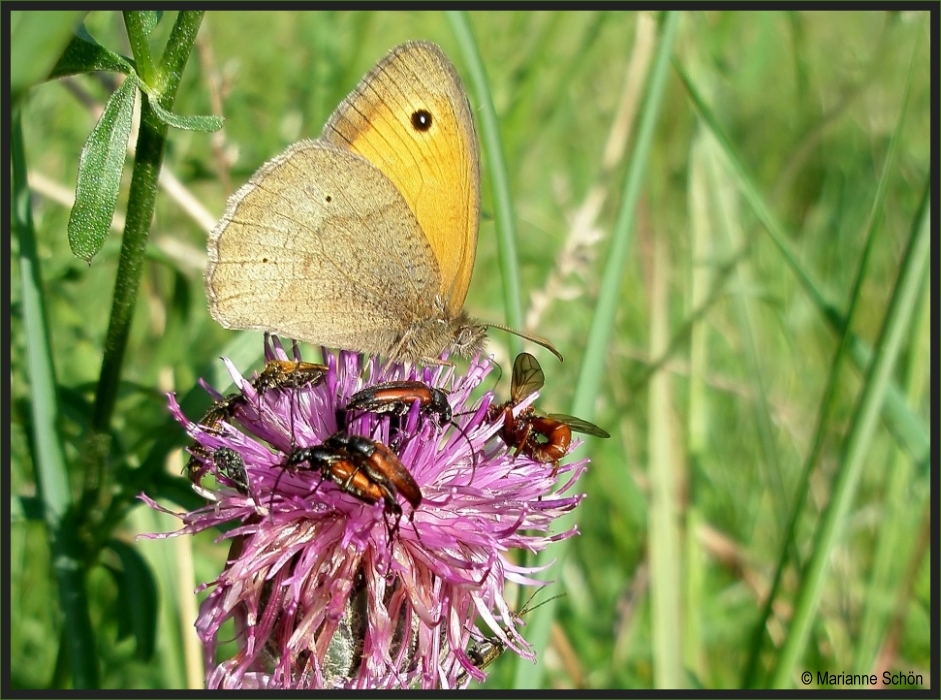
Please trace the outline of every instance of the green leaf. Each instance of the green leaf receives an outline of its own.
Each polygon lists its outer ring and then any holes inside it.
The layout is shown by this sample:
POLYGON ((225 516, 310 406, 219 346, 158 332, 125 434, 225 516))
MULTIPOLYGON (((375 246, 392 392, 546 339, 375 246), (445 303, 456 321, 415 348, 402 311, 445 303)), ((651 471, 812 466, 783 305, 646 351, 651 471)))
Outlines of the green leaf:
POLYGON ((140 13, 142 20, 142 25, 145 35, 149 37, 160 21, 163 15, 163 11, 141 11, 140 13))
POLYGON ((80 23, 86 11, 53 12, 23 11, 15 11, 10 13, 10 69, 11 91, 14 96, 34 85, 44 81, 62 54, 63 49, 67 44, 74 33, 76 25, 80 23))
POLYGON ((80 157, 75 199, 68 225, 69 242, 73 253, 76 257, 89 262, 102 247, 115 210, 133 116, 133 109, 138 80, 133 76, 129 76, 110 98, 100 119, 86 141, 80 157))
POLYGON ((151 99, 150 104, 156 114, 160 120, 170 126, 181 129, 194 131, 207 132, 211 133, 217 131, 221 128, 225 121, 223 117, 214 115, 188 116, 179 115, 164 109, 159 105, 156 99, 151 99))
POLYGON ((117 72, 129 75, 135 74, 135 67, 131 60, 113 52, 99 44, 87 31, 82 24, 75 32, 74 36, 57 63, 49 74, 48 78, 53 79, 69 75, 98 71, 106 71, 117 72))
POLYGON ((122 638, 132 634, 136 642, 136 654, 140 659, 149 660, 154 652, 157 626, 158 604, 157 585, 151 568, 137 549, 119 540, 110 540, 108 546, 120 559, 122 566, 120 571, 108 566, 118 586, 119 594, 118 607, 120 612, 119 619, 119 635, 122 638))
POLYGON ((42 502, 38 496, 21 496, 10 500, 11 508, 11 522, 15 522, 24 520, 35 522, 43 522, 45 517, 45 513, 42 502))

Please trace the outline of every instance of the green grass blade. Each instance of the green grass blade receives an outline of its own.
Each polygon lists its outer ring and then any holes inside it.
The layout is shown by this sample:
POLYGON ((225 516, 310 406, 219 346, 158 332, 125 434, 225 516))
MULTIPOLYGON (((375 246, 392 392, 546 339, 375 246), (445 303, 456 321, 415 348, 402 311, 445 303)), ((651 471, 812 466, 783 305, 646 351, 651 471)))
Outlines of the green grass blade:
MULTIPOLYGON (((589 334, 571 413, 587 420, 593 417, 595 400, 603 378, 605 357, 613 329, 621 292, 621 284, 632 240, 637 201, 646 172, 648 157, 657 123, 669 73, 669 62, 679 22, 680 14, 665 13, 661 31, 661 38, 651 70, 645 102, 640 118, 636 144, 625 180, 621 203, 603 276, 601 290, 589 334)), ((541 608, 539 616, 534 616, 528 638, 536 649, 543 649, 547 646, 550 626, 557 601, 549 601, 541 608)), ((544 670, 542 665, 519 664, 513 686, 517 688, 534 688, 540 686, 544 670)), ((556 545, 550 553, 541 553, 537 559, 540 565, 563 561, 571 540, 556 545)), ((573 518, 562 518, 557 527, 561 532, 574 525, 573 518)))
MULTIPOLYGON (((672 394, 672 375, 662 370, 653 376, 649 386, 647 411, 649 426, 647 441, 648 467, 647 472, 650 484, 649 528, 647 537, 652 586, 650 594, 653 647, 654 685, 659 688, 688 688, 683 668, 683 616, 685 609, 681 587, 683 565, 680 515, 683 511, 676 456, 674 446, 678 442, 673 429, 674 400, 672 394)), ((650 276, 650 343, 651 357, 660 354, 669 343, 669 253, 664 238, 656 238, 653 242, 652 262, 650 276)))
POLYGON ((9 16, 10 28, 10 89, 13 96, 19 97, 22 92, 47 78, 67 46, 86 11, 80 10, 54 12, 29 10, 11 11, 9 16))
MULTIPOLYGON (((523 319, 515 218, 515 214, 500 131, 487 76, 467 15, 461 11, 448 11, 447 17, 463 54, 479 110, 478 115, 488 177, 492 189, 500 265, 500 275, 503 285, 506 324, 513 329, 522 329, 523 319)), ((522 341, 517 336, 510 336, 510 352, 514 356, 522 350, 522 341)))
POLYGON ((875 431, 875 426, 898 354, 906 337, 912 313, 916 305, 930 251, 930 180, 929 176, 918 217, 915 221, 911 237, 869 371, 846 443, 844 455, 834 485, 832 498, 825 511, 816 535, 811 557, 804 572, 789 633, 772 680, 773 688, 793 687, 795 667, 803 654, 817 608, 828 562, 841 535, 875 431))
POLYGON ((594 413, 594 404, 605 375, 605 357, 610 343, 621 298, 622 283, 632 243, 639 195, 644 183, 650 150, 652 145, 668 78, 665 64, 671 55, 680 15, 672 12, 665 14, 661 27, 661 39, 652 67, 644 106, 640 116, 635 146, 625 181, 618 216, 615 223, 606 265, 603 273, 600 292, 587 341, 586 350, 573 402, 572 414, 590 420, 594 413))
MULTIPOLYGON (((778 526, 782 528, 786 520, 785 486, 770 406, 767 385, 768 367, 763 363, 758 338, 760 324, 760 300, 755 300, 749 291, 757 288, 760 272, 754 270, 750 258, 747 254, 743 262, 735 267, 732 273, 734 281, 732 302, 742 348, 743 362, 750 389, 752 410, 762 459, 756 461, 763 490, 767 494, 778 526)), ((720 187, 717 199, 720 227, 726 234, 727 245, 726 256, 733 259, 739 251, 749 251, 749 234, 743 231, 737 198, 732 196, 730 187, 720 187)), ((719 163, 714 159, 710 159, 716 181, 727 182, 727 177, 719 173, 719 163)))
MULTIPOLYGON (((684 82, 698 114, 721 146, 721 150, 729 166, 736 175, 743 196, 811 300, 835 333, 841 333, 845 322, 837 307, 829 301, 821 291, 821 286, 800 262, 788 242, 794 237, 786 235, 784 228, 773 214, 747 171, 730 139, 726 136, 717 119, 684 69, 677 63, 677 71, 684 82)), ((898 388, 893 385, 889 391, 889 400, 885 403, 883 417, 893 434, 900 437, 900 444, 906 448, 913 448, 912 458, 921 463, 928 448, 927 430, 922 422, 900 398, 898 388)), ((850 353, 856 367, 862 372, 868 365, 863 363, 868 353, 863 344, 859 349, 850 353)), ((854 346, 862 342, 854 338, 854 346)))
MULTIPOLYGON (((811 486, 811 477, 816 469, 828 435, 834 399, 840 387, 841 370, 852 342, 852 322, 844 325, 841 339, 830 366, 830 373, 822 395, 813 441, 797 486, 798 492, 793 500, 790 518, 783 530, 785 535, 773 581, 760 617, 754 627, 750 652, 743 676, 743 687, 753 687, 765 632, 788 562, 799 565, 799 558, 793 548, 797 530, 811 486)), ((866 244, 859 262, 845 317, 851 321, 856 319, 863 292, 863 286, 882 217, 889 182, 895 171, 899 145, 902 137, 911 89, 913 74, 911 69, 900 116, 891 140, 868 219, 868 225, 865 235, 866 244)))
POLYGON ((25 324, 34 437, 34 466, 50 540, 60 606, 64 617, 63 638, 68 648, 61 650, 68 658, 73 688, 93 688, 98 686, 98 672, 95 637, 89 614, 85 578, 85 566, 75 520, 75 512, 63 445, 56 424, 59 413, 53 357, 42 288, 42 281, 28 188, 26 158, 23 140, 21 104, 13 108, 11 146, 13 185, 12 227, 18 233, 22 304, 25 324))
MULTIPOLYGON (((878 530, 878 540, 874 549, 873 568, 868 587, 853 667, 863 673, 872 668, 881 644, 886 643, 887 629, 893 610, 905 602, 883 594, 884 591, 909 590, 904 570, 908 554, 913 548, 913 533, 917 532, 920 520, 928 508, 931 491, 930 474, 918 472, 912 461, 902 450, 898 450, 887 472, 886 496, 881 521, 885 525, 878 530)), ((912 335, 914 356, 909 362, 907 388, 908 404, 919 405, 926 401, 926 392, 930 390, 930 290, 930 269, 923 283, 917 326, 912 335)))

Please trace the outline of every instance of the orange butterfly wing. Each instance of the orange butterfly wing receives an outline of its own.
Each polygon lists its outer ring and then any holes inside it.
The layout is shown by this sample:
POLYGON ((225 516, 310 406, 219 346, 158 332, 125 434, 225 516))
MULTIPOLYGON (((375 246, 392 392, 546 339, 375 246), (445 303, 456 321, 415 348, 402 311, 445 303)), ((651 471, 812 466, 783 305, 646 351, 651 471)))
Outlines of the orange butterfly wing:
POLYGON ((438 263, 440 275, 439 296, 448 315, 453 318, 461 312, 474 267, 479 219, 479 145, 470 107, 461 82, 452 64, 437 46, 428 42, 407 42, 393 51, 362 79, 356 88, 337 108, 324 128, 321 139, 361 155, 386 176, 401 193, 417 219, 438 263))

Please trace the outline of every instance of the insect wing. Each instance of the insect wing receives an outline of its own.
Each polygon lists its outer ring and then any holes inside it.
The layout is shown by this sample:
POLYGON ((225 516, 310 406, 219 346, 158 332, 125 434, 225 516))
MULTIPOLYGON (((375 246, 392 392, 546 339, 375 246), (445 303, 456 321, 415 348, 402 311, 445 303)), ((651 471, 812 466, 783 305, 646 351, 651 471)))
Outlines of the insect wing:
POLYGON ((605 430, 594 424, 570 415, 554 413, 547 416, 550 418, 556 420, 566 425, 573 431, 602 438, 611 438, 610 434, 605 430))
POLYGON ((511 392, 512 403, 517 404, 529 396, 542 388, 545 383, 545 376, 543 370, 534 356, 528 353, 522 353, 515 358, 512 375, 511 392))

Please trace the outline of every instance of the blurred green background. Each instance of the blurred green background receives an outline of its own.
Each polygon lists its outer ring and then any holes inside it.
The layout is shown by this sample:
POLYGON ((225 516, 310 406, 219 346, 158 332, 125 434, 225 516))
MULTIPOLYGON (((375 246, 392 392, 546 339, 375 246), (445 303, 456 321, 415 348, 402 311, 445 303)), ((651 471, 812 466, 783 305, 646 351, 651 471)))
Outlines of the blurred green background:
MULTIPOLYGON (((578 488, 588 495, 576 518, 581 533, 549 574, 564 597, 527 617, 553 616, 536 670, 517 671, 509 654, 492 665, 488 687, 513 687, 529 677, 545 688, 765 687, 780 666, 808 562, 840 476, 867 374, 845 355, 835 363, 841 335, 809 288, 842 314, 855 302, 851 331, 870 350, 879 338, 930 170, 928 12, 694 12, 681 15, 645 171, 610 344, 604 349, 603 384, 588 418, 613 433, 609 441, 592 439, 575 455, 593 459, 578 488), (747 184, 774 215, 793 258, 789 263, 743 194, 747 184), (715 141, 680 76, 687 75, 729 140, 715 141), (781 558, 781 583, 767 619, 761 613, 781 558), (667 512, 666 529, 651 525, 653 501, 667 512), (820 401, 835 376, 833 401, 824 413, 820 401), (726 165, 730 153, 740 159, 747 179, 726 165), (665 625, 659 595, 670 605, 675 620, 665 625), (806 492, 788 544, 788 522, 806 492), (666 501, 653 496, 668 473, 666 501), (868 264, 856 287, 871 230, 868 264), (679 663, 681 677, 662 670, 679 663)), ((244 373, 260 355, 262 338, 223 330, 208 317, 202 283, 206 234, 231 194, 258 166, 299 138, 316 137, 333 108, 387 49, 409 38, 439 42, 469 84, 468 69, 448 19, 438 12, 208 12, 173 108, 176 113, 225 115, 225 128, 216 134, 171 130, 164 168, 179 184, 160 191, 114 425, 112 491, 145 491, 175 510, 198 504, 180 470, 184 433, 169 420, 164 392, 190 393, 200 376, 218 377, 221 355, 237 356, 244 373)), ((540 404, 545 410, 569 413, 618 213, 658 36, 659 15, 615 12, 491 12, 469 14, 497 113, 514 207, 526 329, 551 339, 567 359, 561 365, 537 348, 548 379, 540 404)), ((828 550, 807 639, 799 645, 790 685, 801 688, 798 672, 919 673, 930 683, 930 489, 925 437, 929 418, 929 284, 927 275, 891 379, 900 402, 894 431, 877 421, 834 548, 828 550)), ((72 256, 65 233, 80 150, 117 78, 104 73, 36 85, 24 103, 25 144, 60 405, 58 421, 75 494, 88 487, 79 452, 100 367, 121 239, 116 232, 90 266, 72 256)), ((112 551, 90 565, 88 605, 97 640, 102 688, 201 688, 200 652, 193 646, 194 586, 214 578, 229 548, 207 537, 135 542, 137 533, 177 529, 178 523, 132 501, 97 534, 138 548, 156 573, 159 607, 152 659, 141 659, 145 632, 130 636, 123 620, 136 602, 118 593, 123 563, 112 551)), ((11 273, 11 668, 14 688, 68 685, 47 529, 36 513, 28 366, 18 268, 11 273)), ((478 257, 466 309, 485 320, 505 320, 487 159, 478 257)), ((84 17, 87 29, 102 45, 129 56, 121 13, 93 12, 84 17)), ((488 347, 505 369, 499 391, 506 394, 511 355, 508 335, 492 330, 488 347)), ((176 15, 168 12, 150 39, 158 55, 176 15)), ((198 387, 192 397, 193 419, 209 402, 198 387)))

